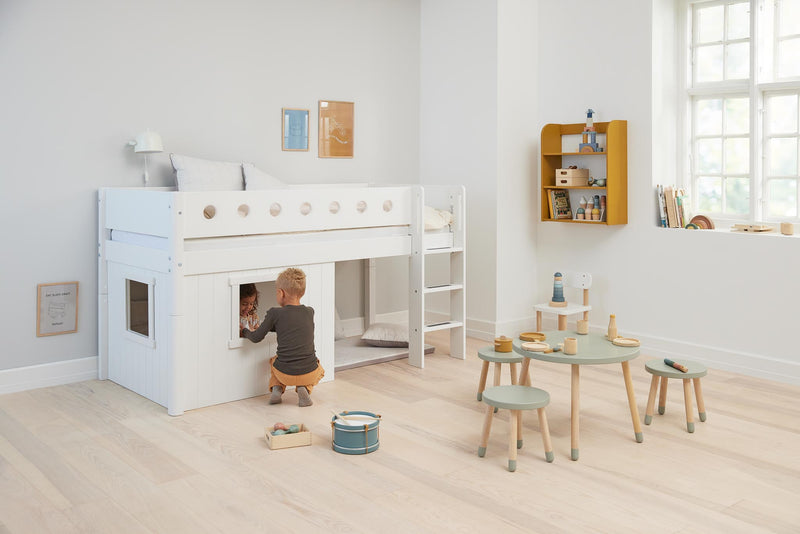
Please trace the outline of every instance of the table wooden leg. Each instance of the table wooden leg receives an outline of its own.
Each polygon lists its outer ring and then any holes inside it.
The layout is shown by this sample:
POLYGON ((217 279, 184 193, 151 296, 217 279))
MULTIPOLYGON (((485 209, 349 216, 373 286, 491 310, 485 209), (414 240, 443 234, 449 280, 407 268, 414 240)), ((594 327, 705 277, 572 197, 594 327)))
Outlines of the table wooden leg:
POLYGON ((477 396, 477 400, 480 401, 482 400, 482 394, 485 388, 487 376, 488 374, 489 362, 485 360, 482 363, 482 367, 480 376, 477 396))
POLYGON ((509 449, 508 470, 512 472, 516 470, 517 456, 517 444, 518 418, 519 410, 511 410, 510 421, 511 427, 509 433, 509 449))
POLYGON ((487 404, 487 410, 483 426, 480 445, 478 451, 479 457, 484 457, 485 455, 491 428, 494 410, 493 406, 487 404))
POLYGON ((558 315, 558 330, 561 331, 566 330, 567 326, 567 318, 569 318, 565 315, 558 315))
POLYGON ((691 379, 683 379, 683 384, 685 407, 687 426, 687 430, 690 434, 694 432, 694 426, 693 411, 692 400, 691 383, 691 379))
POLYGON ((539 425, 545 451, 545 457, 547 462, 553 462, 554 456, 545 409, 546 408, 538 408, 539 425))
POLYGON ((651 381, 648 399, 646 409, 646 413, 644 422, 647 426, 651 423, 653 414, 654 412, 655 400, 657 393, 659 377, 657 375, 653 375, 651 381))
POLYGON ((658 409, 658 413, 662 416, 665 412, 665 407, 667 391, 668 378, 663 376, 662 375, 660 382, 659 402, 658 409))
POLYGON ((580 373, 578 364, 571 364, 571 371, 571 459, 576 462, 579 457, 579 424, 580 402, 580 373))
POLYGON ((706 411, 701 387, 700 378, 694 378, 693 381, 699 416, 700 421, 703 422, 707 420, 706 411))
POLYGON ((521 371, 521 375, 519 380, 519 384, 529 386, 531 386, 531 379, 529 369, 530 363, 532 359, 525 357, 522 364, 521 371))
POLYGON ((537 310, 536 315, 536 331, 541 333, 542 329, 542 312, 537 310))
POLYGON ((516 385, 520 382, 518 380, 517 363, 511 363, 510 366, 511 379, 511 383, 512 385, 516 385))
POLYGON ((632 381, 629 362, 624 360, 621 364, 626 388, 630 411, 634 429, 636 442, 640 443, 643 442, 643 435, 639 415, 638 408, 636 404, 634 388, 632 381))
POLYGON ((523 445, 522 430, 523 430, 522 423, 522 410, 517 410, 517 441, 516 445, 518 449, 521 449, 523 445))

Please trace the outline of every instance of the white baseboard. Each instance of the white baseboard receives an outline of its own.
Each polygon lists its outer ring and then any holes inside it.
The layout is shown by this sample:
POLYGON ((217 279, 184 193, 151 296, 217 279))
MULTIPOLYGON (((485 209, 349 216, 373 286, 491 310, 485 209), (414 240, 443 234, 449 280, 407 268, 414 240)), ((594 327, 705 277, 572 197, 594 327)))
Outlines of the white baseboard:
POLYGON ((4 394, 94 379, 98 378, 98 359, 96 356, 51 363, 4 370, 0 370, 0 394, 4 394))

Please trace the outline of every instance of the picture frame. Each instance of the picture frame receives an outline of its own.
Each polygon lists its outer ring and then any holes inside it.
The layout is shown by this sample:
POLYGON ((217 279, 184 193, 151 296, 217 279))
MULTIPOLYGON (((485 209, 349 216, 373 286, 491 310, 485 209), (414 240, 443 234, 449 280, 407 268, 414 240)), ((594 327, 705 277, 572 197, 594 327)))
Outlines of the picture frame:
POLYGON ((65 334, 77 332, 78 314, 78 303, 79 281, 68 282, 37 284, 37 337, 65 334))
POLYGON ((318 158, 352 158, 354 153, 353 131, 354 127, 354 102, 319 100, 319 107, 318 158))
POLYGON ((310 111, 307 109, 293 108, 282 108, 282 151, 309 151, 309 119, 310 111))

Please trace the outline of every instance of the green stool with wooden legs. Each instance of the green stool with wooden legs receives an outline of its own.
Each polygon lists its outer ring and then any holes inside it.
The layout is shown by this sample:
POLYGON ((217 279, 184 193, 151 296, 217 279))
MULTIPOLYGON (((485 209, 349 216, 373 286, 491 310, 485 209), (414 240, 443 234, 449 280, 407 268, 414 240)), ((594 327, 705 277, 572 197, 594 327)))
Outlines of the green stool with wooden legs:
POLYGON ((536 409, 538 412, 539 424, 545 451, 545 458, 547 462, 552 462, 554 457, 545 410, 550 400, 549 393, 541 389, 522 385, 505 385, 491 387, 483 391, 482 399, 488 406, 478 453, 481 458, 485 456, 495 408, 510 410, 509 450, 508 471, 516 471, 517 449, 522 447, 522 422, 521 417, 522 411, 536 409))
POLYGON ((676 362, 688 369, 686 373, 666 364, 663 360, 651 360, 646 362, 645 367, 647 371, 652 374, 651 383, 644 423, 648 426, 652 420, 656 395, 660 380, 660 386, 658 411, 662 416, 665 412, 665 408, 668 378, 683 379, 683 384, 687 431, 692 434, 695 430, 693 414, 691 386, 693 382, 700 422, 706 421, 706 412, 701 387, 700 378, 708 374, 705 366, 699 363, 683 360, 676 362))
POLYGON ((479 383, 477 397, 478 402, 482 400, 482 395, 486 385, 489 366, 490 362, 494 364, 493 386, 499 386, 501 378, 501 368, 502 364, 508 364, 510 369, 511 384, 514 385, 518 383, 518 377, 517 364, 522 363, 524 358, 514 352, 496 352, 493 345, 479 349, 478 356, 483 362, 479 383))

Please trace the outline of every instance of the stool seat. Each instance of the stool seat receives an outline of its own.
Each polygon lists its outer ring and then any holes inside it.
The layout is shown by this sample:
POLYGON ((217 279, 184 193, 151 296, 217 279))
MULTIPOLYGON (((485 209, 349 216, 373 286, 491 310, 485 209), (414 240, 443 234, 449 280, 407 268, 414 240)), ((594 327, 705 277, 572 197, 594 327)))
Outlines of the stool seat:
POLYGON ((522 363, 524 358, 524 357, 514 352, 496 352, 493 346, 487 346, 478 350, 478 355, 481 360, 497 363, 522 363))
POLYGON ((654 375, 670 378, 686 379, 700 378, 707 375, 707 368, 703 365, 699 363, 680 359, 680 363, 688 368, 688 372, 684 373, 681 371, 665 364, 662 360, 655 359, 650 360, 645 363, 646 370, 650 373, 654 375))
POLYGON ((502 409, 519 410, 530 410, 548 406, 550 399, 549 393, 541 389, 533 387, 521 385, 504 385, 487 388, 483 393, 483 402, 491 406, 502 409))

